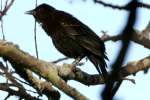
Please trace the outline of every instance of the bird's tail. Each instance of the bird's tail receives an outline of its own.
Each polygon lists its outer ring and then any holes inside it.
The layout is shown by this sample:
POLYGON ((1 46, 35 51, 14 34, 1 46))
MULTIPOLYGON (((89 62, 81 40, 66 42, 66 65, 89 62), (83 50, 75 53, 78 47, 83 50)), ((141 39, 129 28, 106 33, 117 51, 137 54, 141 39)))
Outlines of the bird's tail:
POLYGON ((100 74, 102 74, 105 78, 108 74, 106 69, 107 65, 104 58, 108 59, 107 58, 107 56, 106 58, 104 54, 104 57, 101 57, 93 55, 89 55, 88 57, 89 59, 94 65, 99 73, 100 74))

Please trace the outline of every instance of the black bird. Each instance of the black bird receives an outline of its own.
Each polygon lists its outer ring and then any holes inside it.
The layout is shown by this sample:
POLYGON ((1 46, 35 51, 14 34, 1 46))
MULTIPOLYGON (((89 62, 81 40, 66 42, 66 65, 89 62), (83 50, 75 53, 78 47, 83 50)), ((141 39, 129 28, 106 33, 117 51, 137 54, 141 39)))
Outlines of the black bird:
POLYGON ((46 4, 41 4, 34 9, 26 12, 28 14, 33 15, 36 21, 40 24, 47 34, 47 35, 51 37, 54 45, 58 50, 66 56, 71 58, 75 58, 76 59, 75 61, 79 62, 82 58, 87 57, 95 66, 97 70, 100 74, 107 75, 106 66, 107 66, 105 60, 105 59, 109 60, 108 59, 105 53, 105 46, 103 42, 100 38, 99 36, 98 36, 87 26, 71 15, 63 11, 56 10, 56 9, 46 4))

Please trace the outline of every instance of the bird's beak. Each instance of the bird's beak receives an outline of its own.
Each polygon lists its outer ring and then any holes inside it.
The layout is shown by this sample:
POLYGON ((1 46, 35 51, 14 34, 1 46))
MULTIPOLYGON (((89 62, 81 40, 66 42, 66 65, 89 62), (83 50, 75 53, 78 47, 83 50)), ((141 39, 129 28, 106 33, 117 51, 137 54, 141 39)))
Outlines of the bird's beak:
POLYGON ((26 11, 25 14, 34 15, 35 11, 33 10, 29 10, 31 11, 26 11))

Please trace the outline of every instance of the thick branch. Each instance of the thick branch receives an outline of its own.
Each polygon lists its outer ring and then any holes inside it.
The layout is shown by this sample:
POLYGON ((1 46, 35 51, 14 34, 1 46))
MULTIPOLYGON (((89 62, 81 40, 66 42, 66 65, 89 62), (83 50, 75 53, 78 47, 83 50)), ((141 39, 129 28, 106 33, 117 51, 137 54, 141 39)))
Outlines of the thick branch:
MULTIPOLYGON (((149 36, 150 30, 150 24, 148 24, 148 26, 141 32, 139 32, 135 30, 133 32, 133 37, 131 38, 131 42, 132 41, 145 47, 149 49, 150 49, 150 44, 149 46, 150 42, 150 34, 149 36)), ((102 36, 103 41, 109 41, 110 40, 115 41, 122 40, 123 39, 121 35, 111 36, 110 36, 106 34, 103 35, 105 36, 102 36)))
POLYGON ((146 70, 146 69, 150 68, 150 56, 147 57, 138 61, 131 62, 124 66, 123 66, 119 72, 119 74, 120 78, 133 74, 137 73, 137 72, 146 70))
POLYGON ((122 44, 121 48, 113 65, 112 66, 112 72, 111 72, 109 77, 108 78, 108 82, 107 80, 106 85, 102 93, 102 99, 105 100, 112 100, 117 91, 121 85, 122 81, 122 80, 118 82, 117 83, 120 83, 116 85, 115 82, 116 84, 116 79, 118 78, 118 72, 122 65, 126 55, 126 53, 128 50, 129 44, 130 46, 130 41, 133 36, 133 27, 136 21, 137 10, 137 6, 138 0, 131 0, 127 6, 129 6, 129 12, 130 10, 128 17, 127 23, 125 27, 121 33, 121 35, 123 38, 121 42, 122 44))
MULTIPOLYGON (((103 76, 98 75, 100 74, 91 75, 82 71, 79 69, 78 68, 74 69, 74 66, 67 64, 62 65, 64 66, 60 66, 58 71, 60 76, 66 79, 67 80, 74 80, 78 81, 83 84, 88 85, 96 85, 103 84, 105 83, 102 77, 103 76)), ((140 71, 143 71, 149 68, 150 68, 150 56, 147 57, 142 59, 138 61, 130 62, 126 65, 121 67, 121 68, 118 73, 119 73, 118 77, 119 79, 123 79, 123 78, 132 74, 134 74, 140 71)))
POLYGON ((82 71, 78 68, 75 67, 71 64, 64 64, 61 66, 59 66, 58 71, 59 75, 66 80, 75 80, 85 85, 89 85, 87 86, 91 85, 95 85, 104 84, 105 83, 102 75, 97 74, 93 75, 91 75, 87 73, 82 71))
POLYGON ((29 82, 31 86, 32 86, 36 89, 39 94, 41 94, 41 93, 46 95, 48 98, 48 100, 59 100, 60 98, 60 93, 51 86, 53 85, 49 82, 41 80, 37 78, 32 75, 32 71, 28 70, 25 70, 25 72, 27 76, 27 78, 24 77, 25 80, 29 82))
POLYGON ((40 95, 45 94, 49 100, 59 100, 60 98, 60 93, 51 86, 53 85, 49 82, 41 80, 37 78, 32 75, 32 71, 29 70, 24 68, 20 67, 20 65, 12 65, 13 67, 16 71, 19 76, 20 76, 30 84, 27 85, 29 85, 36 89, 37 91, 40 95))
POLYGON ((27 68, 38 74, 49 81, 55 86, 67 94, 75 99, 84 100, 88 99, 80 93, 75 89, 65 83, 65 81, 64 81, 58 76, 57 71, 55 68, 56 66, 51 63, 48 63, 44 61, 40 60, 37 59, 24 52, 23 53, 20 49, 19 50, 17 46, 15 46, 11 43, 6 42, 1 40, 0 43, 0 56, 3 57, 8 60, 11 64, 16 65, 20 65, 20 67, 25 68, 27 68))
MULTIPOLYGON (((53 67, 57 68, 59 69, 54 69, 59 71, 58 72, 58 74, 62 77, 68 80, 75 80, 81 82, 82 84, 89 85, 93 85, 104 84, 104 80, 103 79, 99 74, 91 75, 82 71, 81 70, 76 68, 74 70, 74 66, 66 64, 65 64, 62 66, 56 67, 55 65, 48 63, 50 64, 49 67, 52 67, 52 71, 53 69, 54 71, 53 67)), ((133 74, 146 69, 150 67, 150 57, 145 57, 147 58, 144 58, 138 61, 132 62, 131 62, 128 64, 122 67, 119 73, 119 75, 121 78, 124 77, 129 76, 127 75, 133 74)), ((4 51, 5 53, 5 48, 4 48, 1 46, 4 42, 1 41, 0 44, 0 50, 4 52, 0 52, 0 56, 2 56, 2 54, 4 55, 3 56, 5 55, 5 57, 8 56, 9 56, 9 54, 5 54, 4 51)), ((14 52, 18 52, 18 49, 15 49, 15 51, 11 51, 12 49, 11 50, 12 46, 13 48, 15 47, 10 44, 9 43, 8 47, 6 47, 11 49, 8 51, 14 52)), ((31 62, 34 60, 32 59, 36 60, 38 60, 32 57, 27 54, 23 55, 25 56, 28 56, 28 59, 32 61, 31 62)), ((21 59, 17 60, 15 61, 17 62, 24 61, 24 59, 20 60, 21 59)), ((42 60, 42 63, 46 63, 48 62, 43 62, 42 60)), ((15 55, 15 56, 16 57, 18 54, 15 55)), ((51 69, 47 69, 47 70, 51 70, 51 69)), ((20 49, 19 52, 21 52, 20 49)), ((36 62, 32 62, 34 63, 36 63, 36 62)), ((6 41, 5 43, 7 44, 6 41)), ((23 68, 23 63, 22 66, 23 68)), ((39 64, 38 67, 40 66, 39 64)), ((26 63, 25 61, 24 63, 26 63)))

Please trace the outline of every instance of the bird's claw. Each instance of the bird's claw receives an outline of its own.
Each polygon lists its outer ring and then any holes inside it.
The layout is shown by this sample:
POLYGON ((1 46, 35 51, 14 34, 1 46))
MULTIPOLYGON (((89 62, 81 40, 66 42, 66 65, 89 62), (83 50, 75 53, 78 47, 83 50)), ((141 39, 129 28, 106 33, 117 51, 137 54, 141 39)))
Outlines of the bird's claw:
POLYGON ((75 66, 80 66, 84 65, 84 62, 79 62, 73 61, 72 65, 75 66))

